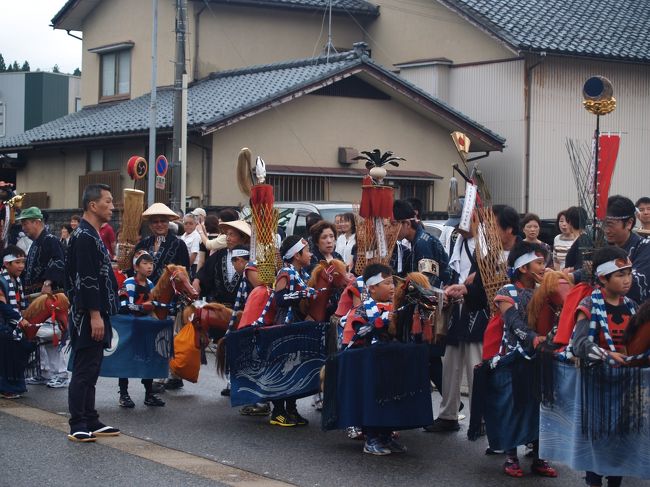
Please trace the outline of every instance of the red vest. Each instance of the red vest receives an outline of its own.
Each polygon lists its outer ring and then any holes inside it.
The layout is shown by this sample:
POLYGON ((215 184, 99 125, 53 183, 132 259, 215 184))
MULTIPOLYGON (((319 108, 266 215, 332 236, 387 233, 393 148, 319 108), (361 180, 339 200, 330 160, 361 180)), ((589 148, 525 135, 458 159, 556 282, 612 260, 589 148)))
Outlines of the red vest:
MULTIPOLYGON (((356 323, 363 325, 368 323, 363 303, 362 303, 348 312, 342 338, 342 344, 347 346, 354 337, 356 332, 353 325, 356 323)), ((377 303, 377 307, 382 314, 385 311, 392 311, 393 308, 392 303, 377 303)), ((380 329, 386 326, 381 318, 378 318, 374 324, 375 328, 380 329)))

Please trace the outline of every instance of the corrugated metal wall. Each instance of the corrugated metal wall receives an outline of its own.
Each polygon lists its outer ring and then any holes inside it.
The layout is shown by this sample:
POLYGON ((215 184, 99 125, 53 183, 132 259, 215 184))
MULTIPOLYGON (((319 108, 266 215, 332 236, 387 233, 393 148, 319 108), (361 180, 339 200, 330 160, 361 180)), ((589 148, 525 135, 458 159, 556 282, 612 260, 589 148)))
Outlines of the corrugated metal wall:
POLYGON ((518 209, 523 208, 523 198, 524 122, 524 60, 468 66, 452 67, 450 71, 450 105, 500 135, 506 138, 506 147, 502 153, 492 152, 489 157, 479 162, 495 203, 508 204, 518 209))
POLYGON ((623 132, 617 163, 610 194, 620 193, 635 200, 642 195, 650 195, 650 167, 648 155, 650 151, 650 66, 563 58, 548 58, 534 70, 531 93, 532 99, 530 198, 530 209, 545 217, 552 217, 559 211, 577 203, 577 195, 565 142, 567 137, 589 140, 595 131, 596 118, 582 107, 582 88, 585 80, 594 75, 603 75, 610 79, 613 84, 617 107, 614 112, 601 118, 601 131, 623 132))
MULTIPOLYGON (((518 209, 523 210, 524 185, 523 161, 524 157, 524 59, 517 59, 512 61, 487 64, 468 65, 449 68, 448 98, 446 102, 456 109, 500 135, 506 138, 506 147, 502 153, 494 152, 487 158, 481 161, 480 165, 495 203, 509 204, 518 209)), ((402 68, 400 75, 436 97, 433 66, 402 68)))

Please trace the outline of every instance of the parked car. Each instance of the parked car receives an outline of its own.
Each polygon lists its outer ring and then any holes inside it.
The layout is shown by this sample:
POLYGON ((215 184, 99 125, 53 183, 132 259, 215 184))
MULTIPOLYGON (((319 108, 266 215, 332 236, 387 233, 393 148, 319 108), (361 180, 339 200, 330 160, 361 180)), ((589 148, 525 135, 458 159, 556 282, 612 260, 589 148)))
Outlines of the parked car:
POLYGON ((306 223, 306 216, 311 212, 319 213, 324 219, 333 223, 336 215, 353 211, 353 204, 348 202, 302 202, 279 202, 274 205, 284 216, 283 220, 286 222, 283 226, 281 221, 280 223, 283 227, 287 236, 296 234, 305 237, 307 236, 306 223), (283 210, 291 210, 286 212, 283 210))

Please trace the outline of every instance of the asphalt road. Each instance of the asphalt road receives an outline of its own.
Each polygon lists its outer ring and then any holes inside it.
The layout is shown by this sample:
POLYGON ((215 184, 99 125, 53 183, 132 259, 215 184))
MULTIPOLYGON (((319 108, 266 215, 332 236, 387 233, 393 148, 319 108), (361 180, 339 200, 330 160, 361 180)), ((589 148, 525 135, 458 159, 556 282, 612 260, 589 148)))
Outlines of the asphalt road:
MULTIPOLYGON (((67 389, 50 390, 44 386, 31 386, 27 395, 16 401, 0 401, 0 486, 58 486, 79 485, 80 481, 97 486, 124 485, 128 486, 281 485, 270 479, 300 486, 346 487, 351 486, 508 486, 583 486, 582 474, 557 463, 559 479, 547 479, 528 474, 522 479, 511 479, 501 472, 502 456, 485 456, 486 440, 470 442, 466 439, 467 418, 459 433, 429 434, 416 430, 403 432, 401 440, 409 449, 406 454, 376 457, 362 453, 363 442, 348 439, 344 432, 322 432, 319 425, 320 418, 308 398, 298 402, 299 410, 312 424, 302 428, 281 428, 268 425, 266 418, 242 417, 219 392, 225 383, 214 373, 214 358, 209 355, 209 365, 203 366, 198 384, 187 383, 183 389, 162 394, 167 406, 163 408, 149 408, 143 405, 144 391, 138 380, 131 380, 130 391, 137 408, 129 410, 118 407, 117 379, 100 378, 97 390, 97 407, 103 422, 120 428, 125 435, 119 439, 105 438, 94 444, 78 444, 67 441, 64 430, 67 411, 67 389)), ((627 478, 623 484, 628 487, 649 486, 650 482, 627 478)), ((529 469, 529 459, 522 459, 524 469, 529 469)), ((439 396, 434 393, 434 414, 439 396)))

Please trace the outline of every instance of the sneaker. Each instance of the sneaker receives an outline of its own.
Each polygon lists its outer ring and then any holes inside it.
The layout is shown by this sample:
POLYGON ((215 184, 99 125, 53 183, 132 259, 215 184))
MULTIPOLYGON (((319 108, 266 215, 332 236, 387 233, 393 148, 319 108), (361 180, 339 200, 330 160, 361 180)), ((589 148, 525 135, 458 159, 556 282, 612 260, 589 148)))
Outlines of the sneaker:
POLYGON ((385 445, 390 451, 392 453, 406 453, 408 448, 395 440, 391 438, 385 445))
POLYGON ((490 456, 496 455, 500 455, 505 453, 505 450, 492 449, 492 448, 488 446, 485 451, 485 455, 490 456))
POLYGON ((135 404, 130 397, 128 393, 121 393, 119 399, 119 406, 125 408, 134 408, 135 404))
POLYGON ((165 384, 165 389, 168 390, 176 390, 181 388, 185 386, 182 379, 172 378, 173 379, 168 379, 166 383, 165 384))
POLYGON ((379 456, 383 456, 388 455, 392 453, 390 448, 383 444, 382 444, 380 440, 376 438, 366 440, 364 445, 363 452, 366 453, 379 456))
POLYGON ((438 418, 430 425, 426 426, 423 428, 425 432, 452 432, 459 431, 460 426, 457 420, 449 420, 438 418))
POLYGON ((33 385, 44 385, 46 384, 50 381, 39 374, 38 376, 30 377, 25 380, 26 384, 33 385))
POLYGON ((52 379, 45 385, 50 388, 63 388, 68 387, 70 381, 66 378, 56 377, 52 379))
POLYGON ((291 427, 296 426, 295 420, 284 411, 280 410, 281 411, 274 411, 269 421, 271 425, 274 425, 286 427, 291 427))
POLYGON ((304 426, 309 424, 309 421, 305 418, 300 415, 297 410, 293 410, 295 411, 287 411, 288 415, 293 422, 298 426, 304 426))
POLYGON ((95 442, 97 438, 94 434, 84 431, 76 431, 78 432, 73 432, 67 435, 68 439, 75 442, 95 442))
POLYGON ((363 439, 364 435, 362 429, 358 427, 349 427, 346 429, 347 437, 350 439, 363 439))
POLYGON ((166 403, 154 394, 152 393, 150 394, 146 394, 144 401, 144 404, 147 406, 160 407, 164 407, 166 403))
POLYGON ((524 473, 520 466, 518 458, 509 458, 505 461, 503 469, 505 473, 510 476, 518 478, 523 477, 524 473))
POLYGON ((557 477, 557 473, 555 469, 550 466, 548 462, 542 459, 537 459, 532 462, 531 469, 532 473, 542 476, 546 477, 550 477, 554 478, 557 477))
POLYGON ((313 407, 318 411, 322 411, 323 407, 323 399, 321 393, 317 393, 313 398, 312 407, 313 407))
POLYGON ((240 414, 247 416, 268 416, 271 412, 269 404, 255 404, 253 405, 246 405, 240 409, 240 414))
POLYGON ((225 387, 227 388, 222 389, 220 393, 222 397, 223 396, 228 397, 231 395, 231 391, 229 387, 225 387))
POLYGON ((0 397, 6 399, 17 399, 21 397, 21 395, 16 393, 8 392, 0 392, 0 397))

